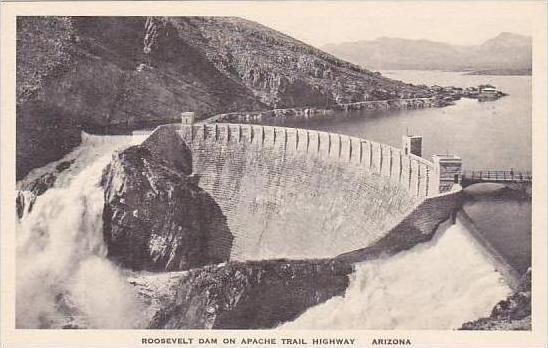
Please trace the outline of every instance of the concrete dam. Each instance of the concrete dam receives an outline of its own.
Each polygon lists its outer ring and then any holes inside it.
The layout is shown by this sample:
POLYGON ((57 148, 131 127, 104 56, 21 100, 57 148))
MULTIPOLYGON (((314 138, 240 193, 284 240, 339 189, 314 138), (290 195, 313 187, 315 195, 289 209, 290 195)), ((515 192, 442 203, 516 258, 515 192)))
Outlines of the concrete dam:
POLYGON ((446 221, 461 204, 460 185, 453 185, 455 172, 460 170, 460 161, 450 156, 438 156, 433 163, 413 154, 418 150, 412 147, 401 149, 350 136, 292 128, 237 124, 172 124, 158 127, 149 138, 163 154, 177 157, 169 143, 176 137, 190 149, 192 165, 192 175, 199 187, 208 193, 218 205, 234 238, 230 251, 230 260, 256 260, 282 258, 295 259, 329 258, 338 257, 357 261, 410 248, 418 242, 428 240, 441 222, 446 221))

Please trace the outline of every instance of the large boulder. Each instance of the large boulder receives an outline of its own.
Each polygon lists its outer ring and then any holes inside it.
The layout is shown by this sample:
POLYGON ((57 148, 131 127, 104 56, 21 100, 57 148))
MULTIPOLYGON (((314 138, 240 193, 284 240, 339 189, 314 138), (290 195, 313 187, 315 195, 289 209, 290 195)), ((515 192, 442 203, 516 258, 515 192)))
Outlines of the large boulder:
POLYGON ((162 142, 153 141, 130 147, 125 150, 114 154, 111 162, 104 171, 102 182, 105 192, 105 201, 103 215, 103 231, 108 250, 108 257, 125 267, 137 270, 164 271, 176 271, 229 260, 233 237, 226 224, 226 219, 215 201, 196 184, 196 178, 191 175, 192 170, 190 152, 183 142, 170 142, 170 151, 162 151, 162 142))

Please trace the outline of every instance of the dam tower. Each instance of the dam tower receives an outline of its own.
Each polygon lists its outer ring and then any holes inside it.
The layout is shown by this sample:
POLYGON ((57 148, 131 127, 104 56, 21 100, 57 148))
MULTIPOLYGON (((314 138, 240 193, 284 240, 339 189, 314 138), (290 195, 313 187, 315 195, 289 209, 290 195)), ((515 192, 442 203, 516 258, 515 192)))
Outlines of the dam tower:
POLYGON ((434 168, 434 170, 440 193, 449 191, 454 184, 460 184, 462 176, 462 160, 460 157, 453 154, 447 154, 441 155, 437 154, 432 156, 434 168))
POLYGON ((402 148, 404 152, 405 155, 412 154, 417 156, 420 157, 422 156, 422 136, 416 135, 408 135, 408 134, 402 136, 402 148))
POLYGON ((181 116, 181 121, 183 125, 193 125, 195 122, 195 113, 193 112, 182 112, 180 116, 181 116))

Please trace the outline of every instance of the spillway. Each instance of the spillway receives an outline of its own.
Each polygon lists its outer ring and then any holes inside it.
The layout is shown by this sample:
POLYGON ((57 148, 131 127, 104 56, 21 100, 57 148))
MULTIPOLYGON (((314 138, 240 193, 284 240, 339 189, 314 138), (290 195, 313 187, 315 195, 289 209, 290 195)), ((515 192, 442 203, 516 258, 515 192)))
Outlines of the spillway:
POLYGON ((459 329, 466 322, 489 316, 494 305, 513 291, 500 272, 496 271, 497 267, 489 253, 473 236, 460 220, 454 225, 444 223, 431 242, 418 245, 411 249, 390 257, 358 263, 344 297, 335 297, 324 303, 311 308, 294 321, 283 325, 278 328, 288 330, 309 329, 361 329, 384 330, 459 329))

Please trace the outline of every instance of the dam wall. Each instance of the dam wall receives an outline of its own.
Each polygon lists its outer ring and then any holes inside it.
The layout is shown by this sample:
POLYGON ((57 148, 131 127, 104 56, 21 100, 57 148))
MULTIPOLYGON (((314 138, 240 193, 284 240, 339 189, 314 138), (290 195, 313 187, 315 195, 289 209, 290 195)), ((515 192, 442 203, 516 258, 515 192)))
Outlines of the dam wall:
POLYGON ((429 241, 440 224, 449 219, 456 220, 456 208, 461 207, 463 198, 461 185, 455 185, 451 191, 445 192, 425 199, 419 204, 397 225, 391 230, 386 232, 385 236, 364 248, 341 254, 337 258, 343 260, 355 262, 376 258, 382 255, 389 255, 400 251, 409 249, 419 243, 429 241))
POLYGON ((221 124, 213 123, 188 126, 176 125, 161 126, 155 132, 158 139, 171 137, 175 131, 190 150, 192 157, 192 171, 200 187, 212 196, 225 216, 230 230, 234 237, 230 259, 237 260, 280 258, 327 258, 366 248, 377 244, 398 229, 411 229, 427 236, 433 232, 430 228, 448 217, 445 211, 439 215, 434 214, 435 206, 430 198, 438 196, 432 164, 417 156, 403 154, 400 149, 350 136, 300 129, 240 124, 221 124))

